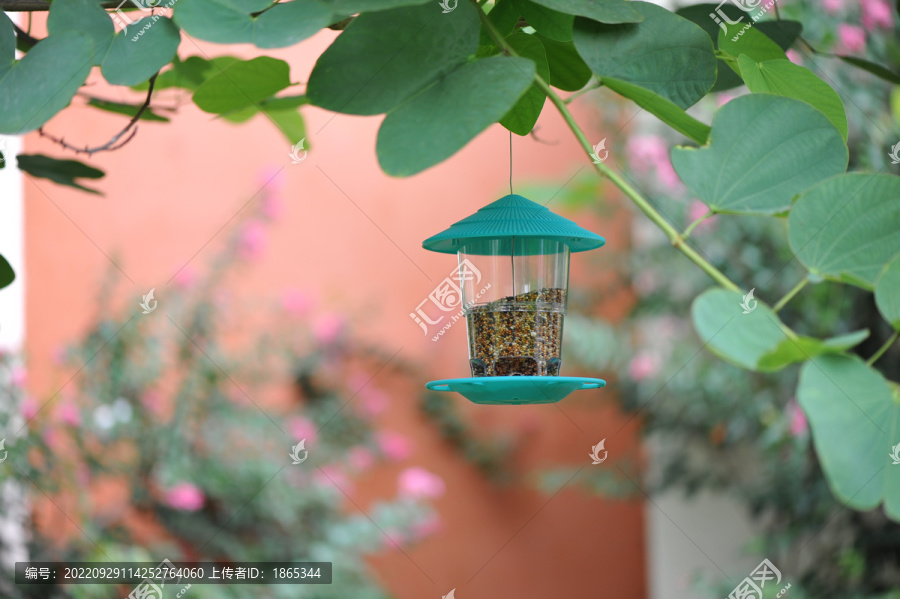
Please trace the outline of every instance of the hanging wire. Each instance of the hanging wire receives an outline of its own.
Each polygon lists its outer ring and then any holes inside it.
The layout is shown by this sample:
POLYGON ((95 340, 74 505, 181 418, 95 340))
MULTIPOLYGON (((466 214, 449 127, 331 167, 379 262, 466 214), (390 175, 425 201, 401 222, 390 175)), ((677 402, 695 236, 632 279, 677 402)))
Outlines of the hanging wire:
POLYGON ((509 176, 510 194, 513 195, 513 185, 512 181, 513 177, 513 166, 512 143, 512 133, 510 130, 509 135, 509 151, 510 171, 509 176))

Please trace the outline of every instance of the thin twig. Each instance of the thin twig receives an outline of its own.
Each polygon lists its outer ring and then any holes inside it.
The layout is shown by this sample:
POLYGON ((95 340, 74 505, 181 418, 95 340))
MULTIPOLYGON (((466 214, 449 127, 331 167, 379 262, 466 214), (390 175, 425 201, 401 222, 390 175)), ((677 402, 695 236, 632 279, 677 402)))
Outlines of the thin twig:
POLYGON ((867 365, 872 366, 888 349, 898 338, 900 335, 900 331, 895 331, 891 337, 870 357, 867 361, 867 365))
POLYGON ((773 308, 773 311, 777 313, 801 290, 810 282, 809 277, 805 277, 792 288, 782 299, 777 302, 773 308))
POLYGON ((38 129, 38 133, 43 137, 45 137, 67 149, 73 151, 77 154, 84 153, 89 156, 95 153, 103 151, 113 151, 122 147, 132 140, 137 132, 137 124, 144 111, 149 108, 151 98, 158 73, 152 76, 149 80, 149 85, 146 98, 135 114, 124 128, 107 142, 100 146, 79 148, 66 142, 62 138, 58 138, 50 134, 43 131, 43 127, 38 129), (121 139, 127 135, 126 139, 121 139))

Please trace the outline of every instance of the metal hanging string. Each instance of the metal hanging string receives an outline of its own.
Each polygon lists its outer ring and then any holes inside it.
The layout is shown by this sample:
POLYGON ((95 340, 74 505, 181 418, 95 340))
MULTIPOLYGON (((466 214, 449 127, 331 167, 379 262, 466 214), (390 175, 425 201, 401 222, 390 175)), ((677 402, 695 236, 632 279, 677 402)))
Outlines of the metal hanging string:
POLYGON ((513 166, 512 143, 512 133, 510 130, 509 135, 509 151, 510 171, 509 175, 510 193, 512 196, 513 192, 513 185, 512 181, 513 175, 513 166))

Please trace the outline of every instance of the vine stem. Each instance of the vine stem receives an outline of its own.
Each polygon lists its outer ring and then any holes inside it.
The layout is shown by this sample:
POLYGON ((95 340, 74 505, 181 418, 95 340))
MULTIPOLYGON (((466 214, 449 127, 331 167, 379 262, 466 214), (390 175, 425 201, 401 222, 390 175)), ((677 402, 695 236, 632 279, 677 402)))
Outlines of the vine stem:
MULTIPOLYGON (((617 187, 655 224, 665 233, 671 244, 721 286, 732 291, 740 291, 739 287, 689 245, 685 241, 680 234, 652 205, 648 200, 603 162, 594 163, 595 169, 617 187)), ((549 85, 540 75, 536 73, 534 82, 548 97, 557 109, 589 158, 593 150, 592 146, 570 112, 566 103, 549 85)), ((475 0, 471 0, 478 10, 481 21, 490 36, 506 56, 517 56, 515 52, 502 36, 475 0)))
POLYGON ((681 238, 685 240, 689 237, 693 230, 700 224, 716 214, 712 211, 708 211, 707 213, 698 218, 688 225, 684 232, 681 234, 681 238))
POLYGON ((889 348, 900 336, 900 331, 895 331, 889 338, 866 362, 868 366, 872 366, 889 348))
POLYGON ((773 311, 777 313, 779 311, 800 291, 809 283, 809 277, 805 277, 800 281, 783 297, 773 306, 773 311))

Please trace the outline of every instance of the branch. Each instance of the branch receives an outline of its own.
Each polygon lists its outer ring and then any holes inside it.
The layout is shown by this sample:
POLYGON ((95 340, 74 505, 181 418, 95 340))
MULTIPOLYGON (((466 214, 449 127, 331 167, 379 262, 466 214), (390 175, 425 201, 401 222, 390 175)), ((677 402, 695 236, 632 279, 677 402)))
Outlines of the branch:
POLYGON ((869 359, 866 363, 868 366, 872 366, 888 349, 900 336, 900 331, 895 331, 888 339, 869 359))
MULTIPOLYGON (((680 251, 720 285, 728 290, 739 291, 739 287, 683 240, 680 234, 652 205, 649 201, 604 163, 593 163, 597 171, 612 182, 617 187, 655 224, 663 231, 674 247, 680 251)), ((586 154, 590 158, 593 148, 570 112, 564 100, 551 89, 549 85, 540 75, 535 75, 535 83, 548 97, 556 107, 579 142, 586 154)), ((499 49, 507 56, 516 56, 515 52, 503 38, 484 12, 478 7, 479 16, 486 30, 499 49)))
POLYGON ((85 153, 89 156, 95 153, 103 151, 113 151, 122 147, 131 141, 137 133, 137 123, 144 112, 149 106, 155 83, 158 73, 152 76, 149 80, 149 85, 146 98, 135 114, 124 128, 107 142, 100 146, 79 148, 64 141, 64 139, 56 137, 43 131, 43 128, 39 128, 38 132, 40 136, 45 137, 67 149, 75 152, 76 154, 85 153), (127 133, 128 135, 124 140, 120 141, 127 133))

